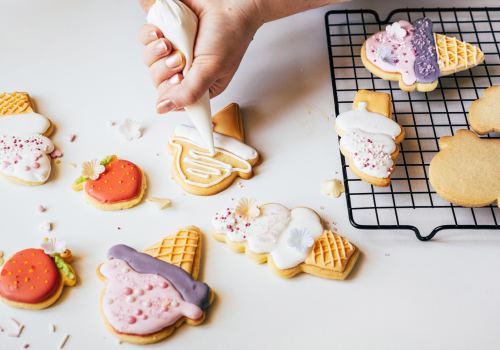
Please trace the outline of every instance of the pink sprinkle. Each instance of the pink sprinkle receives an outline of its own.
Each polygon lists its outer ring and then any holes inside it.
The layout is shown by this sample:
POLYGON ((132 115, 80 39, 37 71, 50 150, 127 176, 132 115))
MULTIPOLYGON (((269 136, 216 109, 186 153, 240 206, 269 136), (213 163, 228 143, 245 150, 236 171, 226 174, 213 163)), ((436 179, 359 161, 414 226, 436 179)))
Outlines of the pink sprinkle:
POLYGON ((238 226, 236 229, 237 230, 239 230, 238 226))
POLYGON ((168 287, 168 284, 166 282, 162 282, 159 284, 159 288, 160 287, 164 289, 168 287))
POLYGON ((153 288, 150 284, 146 284, 145 287, 146 290, 151 290, 153 288))
POLYGON ((357 153, 354 153, 354 155, 357 155, 357 153))
POLYGON ((127 321, 128 324, 134 324, 136 322, 136 318, 133 316, 129 316, 126 321, 127 321))
POLYGON ((388 173, 391 169, 389 168, 387 168, 388 173))
POLYGON ((62 157, 62 153, 57 149, 53 149, 55 150, 49 155, 53 158, 57 158, 62 157))
POLYGON ((230 229, 231 229, 231 225, 227 225, 227 228, 230 229))
POLYGON ((37 211, 42 212, 46 211, 45 210, 45 208, 41 205, 40 204, 37 208, 37 211))
POLYGON ((142 314, 142 319, 145 320, 149 317, 148 316, 144 314, 143 316, 142 314))
POLYGON ((17 321, 12 318, 8 318, 9 321, 17 327, 20 327, 20 325, 17 321))
POLYGON ((132 294, 133 290, 131 288, 127 287, 126 286, 123 290, 123 292, 125 295, 129 295, 132 294))
POLYGON ((24 166, 23 169, 25 171, 29 171, 30 169, 30 167, 26 166, 24 166))
POLYGON ((28 348, 29 346, 29 344, 25 344, 24 343, 23 348, 28 348))
POLYGON ((229 211, 228 210, 227 215, 230 215, 232 213, 229 211))
POLYGON ((0 332, 3 332, 4 331, 3 328, 0 327, 0 332))
POLYGON ((215 220, 218 220, 218 217, 215 217, 215 220))
POLYGON ((75 136, 74 134, 69 134, 64 136, 64 140, 71 142, 74 140, 75 136))
POLYGON ((119 227, 116 229, 120 230, 122 228, 119 227))
POLYGON ((10 337, 19 337, 19 335, 14 333, 7 333, 6 335, 10 337))
POLYGON ((139 316, 140 315, 143 313, 142 310, 138 309, 135 311, 135 314, 139 316))

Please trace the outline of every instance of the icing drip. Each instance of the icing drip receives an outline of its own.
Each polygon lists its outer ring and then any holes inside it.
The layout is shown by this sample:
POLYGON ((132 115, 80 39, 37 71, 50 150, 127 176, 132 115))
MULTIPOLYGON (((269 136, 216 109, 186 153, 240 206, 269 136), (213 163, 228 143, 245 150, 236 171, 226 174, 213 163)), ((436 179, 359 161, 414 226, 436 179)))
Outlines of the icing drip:
POLYGON ((169 280, 155 274, 142 274, 135 271, 126 261, 119 259, 112 259, 100 266, 100 272, 107 280, 105 289, 102 299, 102 310, 108 321, 115 330, 122 333, 146 335, 157 332, 173 324, 183 316, 193 319, 200 319, 203 315, 203 311, 197 306, 184 300, 169 280))
POLYGON ((433 25, 432 21, 427 18, 423 18, 413 22, 412 24, 415 29, 414 35, 412 41, 417 57, 415 61, 415 72, 417 81, 423 83, 430 83, 439 78, 440 72, 437 57, 434 36, 432 31, 433 25))
POLYGON ((290 231, 295 228, 298 229, 307 228, 310 232, 310 236, 314 239, 319 238, 323 232, 323 228, 320 219, 316 213, 310 209, 306 208, 296 208, 291 211, 279 204, 268 204, 260 207, 260 215, 248 223, 247 223, 234 214, 234 209, 228 208, 217 213, 212 220, 212 226, 216 232, 226 234, 231 241, 236 242, 242 242, 247 241, 251 251, 259 254, 264 253, 270 253, 276 266, 281 269, 293 268, 305 260, 313 247, 308 247, 302 253, 293 248, 287 242, 290 237, 290 231))
POLYGON ((54 145, 51 140, 46 137, 41 135, 46 132, 50 125, 49 120, 37 113, 26 113, 28 114, 10 115, 0 118, 0 171, 6 175, 15 177, 28 182, 45 182, 49 177, 51 170, 51 166, 50 161, 46 154, 50 154, 54 149, 54 145))
POLYGON ((170 139, 169 143, 178 149, 176 160, 177 169, 185 182, 189 184, 201 187, 210 187, 220 182, 224 179, 228 177, 234 172, 251 173, 252 167, 247 160, 255 159, 259 156, 256 150, 234 138, 230 137, 214 132, 214 142, 216 153, 221 153, 234 159, 244 164, 246 168, 234 168, 232 165, 217 159, 208 152, 204 142, 199 133, 195 128, 183 125, 175 127, 174 134, 175 136, 170 139), (195 166, 202 169, 187 167, 186 172, 198 177, 208 179, 212 176, 222 176, 217 179, 209 183, 201 183, 188 179, 182 170, 181 165, 181 161, 195 166), (194 150, 189 150, 188 155, 181 160, 182 149, 182 145, 174 141, 180 141, 189 143, 196 146, 207 150, 207 152, 203 152, 194 150))
POLYGON ((358 108, 341 114, 337 118, 336 123, 342 130, 346 130, 340 141, 342 146, 349 152, 353 154, 353 161, 356 168, 366 174, 379 178, 386 178, 390 175, 394 165, 391 154, 395 152, 397 147, 394 140, 401 132, 401 127, 391 119, 379 114, 367 111, 367 102, 359 102, 358 108))
POLYGON ((396 23, 399 23, 402 29, 406 30, 406 36, 401 40, 389 35, 386 31, 382 31, 368 38, 365 45, 366 57, 370 62, 385 72, 396 72, 401 74, 404 84, 409 85, 414 85, 416 78, 414 66, 416 54, 412 44, 412 40, 414 28, 410 23, 404 20, 401 20, 396 23), (396 54, 396 59, 393 61, 383 61, 380 55, 379 49, 390 49, 392 54, 396 54))
POLYGON ((124 260, 130 265, 132 269, 141 274, 153 274, 161 276, 168 280, 181 295, 184 300, 193 304, 197 305, 200 309, 205 310, 209 305, 210 289, 205 283, 194 281, 190 275, 180 268, 146 254, 138 252, 132 248, 125 245, 115 245, 108 250, 108 259, 120 259, 124 260))

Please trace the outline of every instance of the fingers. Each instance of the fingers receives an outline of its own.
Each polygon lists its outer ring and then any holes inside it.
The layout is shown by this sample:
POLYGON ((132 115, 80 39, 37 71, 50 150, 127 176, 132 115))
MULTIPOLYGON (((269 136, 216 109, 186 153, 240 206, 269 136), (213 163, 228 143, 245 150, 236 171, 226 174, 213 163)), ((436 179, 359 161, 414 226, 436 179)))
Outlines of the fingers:
MULTIPOLYGON (((169 80, 174 77, 177 73, 181 73, 185 65, 185 61, 184 57, 180 51, 174 51, 169 55, 165 57, 158 60, 151 65, 150 70, 150 76, 153 83, 157 89, 161 83, 169 80)), ((165 86, 168 87, 168 83, 165 83, 165 86)))
POLYGON ((155 0, 138 0, 139 5, 143 8, 143 9, 147 14, 149 11, 149 10, 155 2, 155 0))
POLYGON ((150 24, 145 24, 140 30, 139 34, 139 38, 142 44, 147 45, 156 40, 164 37, 163 34, 159 28, 154 25, 150 24))
POLYGON ((154 63, 160 59, 167 56, 171 53, 172 49, 172 45, 167 39, 161 38, 150 43, 146 46, 143 52, 143 60, 145 64, 149 67, 154 63))

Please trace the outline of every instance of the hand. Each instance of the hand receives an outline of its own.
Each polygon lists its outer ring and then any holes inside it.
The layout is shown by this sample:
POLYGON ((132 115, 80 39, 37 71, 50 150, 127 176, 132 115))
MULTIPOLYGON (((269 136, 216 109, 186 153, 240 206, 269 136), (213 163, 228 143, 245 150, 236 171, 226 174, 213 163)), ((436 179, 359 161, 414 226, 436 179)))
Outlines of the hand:
MULTIPOLYGON (((148 24, 142 27, 139 34, 140 41, 146 45, 143 54, 144 63, 150 68, 150 76, 154 85, 158 90, 160 96, 157 102, 157 112, 161 114, 180 109, 193 104, 199 100, 208 89, 211 99, 225 90, 235 73, 256 31, 261 24, 255 23, 255 17, 251 16, 253 1, 237 1, 233 4, 227 0, 187 0, 183 2, 190 7, 200 19, 194 52, 194 60, 191 68, 185 78, 181 73, 184 67, 185 59, 180 51, 173 51, 170 43, 156 26, 148 24)), ((146 13, 153 3, 146 0, 139 1, 146 13)))

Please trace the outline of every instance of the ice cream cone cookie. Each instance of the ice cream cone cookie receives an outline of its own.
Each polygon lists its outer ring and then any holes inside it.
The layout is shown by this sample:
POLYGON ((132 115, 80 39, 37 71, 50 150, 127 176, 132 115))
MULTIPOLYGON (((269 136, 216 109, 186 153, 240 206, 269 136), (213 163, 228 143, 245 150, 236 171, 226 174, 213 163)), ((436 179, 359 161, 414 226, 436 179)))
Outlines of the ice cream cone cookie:
POLYGON ((62 292, 64 286, 73 286, 76 282, 76 276, 74 271, 69 264, 72 258, 71 252, 66 247, 66 242, 58 239, 45 239, 41 245, 41 249, 25 249, 15 254, 7 260, 0 273, 0 300, 6 305, 17 308, 38 310, 46 308, 53 304, 58 299, 62 292))
POLYGON ((359 90, 353 103, 353 109, 336 117, 335 130, 341 138, 339 147, 343 155, 349 159, 349 168, 360 179, 378 187, 386 187, 390 185, 390 176, 395 170, 396 166, 394 162, 399 156, 399 150, 398 145, 404 140, 405 132, 403 127, 392 120, 391 98, 389 94, 380 92, 374 92, 366 90, 359 90))
POLYGON ((483 97, 473 102, 469 111, 468 120, 470 125, 475 132, 481 135, 485 135, 491 132, 500 132, 500 86, 491 86, 484 91, 483 97))
POLYGON ((141 169, 135 164, 125 160, 118 160, 116 156, 112 155, 107 157, 100 161, 96 159, 82 164, 82 174, 72 185, 73 191, 84 191, 85 202, 98 209, 109 211, 127 209, 137 205, 141 200, 147 187, 145 175, 141 169))
POLYGON ((50 155, 54 150, 54 145, 49 137, 53 130, 53 125, 50 120, 35 112, 33 104, 28 93, 0 93, 0 176, 11 182, 29 186, 44 185, 51 173, 51 159, 50 155))
POLYGON ((281 277, 288 278, 303 272, 329 279, 345 279, 352 269, 359 255, 359 250, 346 239, 329 231, 324 230, 321 219, 316 212, 308 208, 298 207, 290 210, 280 204, 264 204, 258 208, 256 199, 243 199, 239 201, 237 208, 226 208, 216 213, 212 220, 212 234, 215 239, 222 242, 226 242, 230 249, 236 252, 243 252, 256 263, 267 263, 272 272, 281 277))
POLYGON ((100 300, 102 316, 109 331, 120 340, 135 344, 149 344, 157 342, 167 337, 185 322, 190 325, 200 325, 204 320, 206 310, 213 300, 213 293, 206 283, 196 281, 199 269, 201 251, 202 235, 197 227, 189 226, 165 238, 141 253, 125 245, 116 245, 109 249, 107 262, 99 266, 96 273, 100 279, 106 282, 100 300))
POLYGON ((244 143, 243 128, 239 106, 234 103, 229 105, 213 116, 215 153, 211 155, 199 133, 195 128, 184 125, 180 125, 175 128, 167 147, 166 152, 173 155, 172 174, 174 179, 182 189, 191 194, 204 196, 213 195, 225 190, 239 177, 246 180, 253 177, 253 167, 260 163, 261 158, 257 151, 244 143))
POLYGON ((367 39, 361 49, 361 59, 366 68, 375 75, 386 80, 399 81, 399 89, 410 92, 416 89, 422 92, 432 91, 436 88, 439 76, 452 74, 462 70, 468 69, 480 64, 484 61, 484 54, 478 47, 458 40, 454 38, 432 32, 433 22, 427 18, 422 18, 410 23, 404 20, 399 21, 387 26, 385 31, 378 32, 367 39))
POLYGON ((494 203, 499 203, 500 193, 500 164, 498 160, 500 152, 500 139, 481 139, 472 131, 463 129, 457 131, 454 136, 446 136, 439 139, 440 152, 433 157, 429 169, 429 180, 436 193, 446 200, 454 204, 466 207, 482 207, 494 203))

